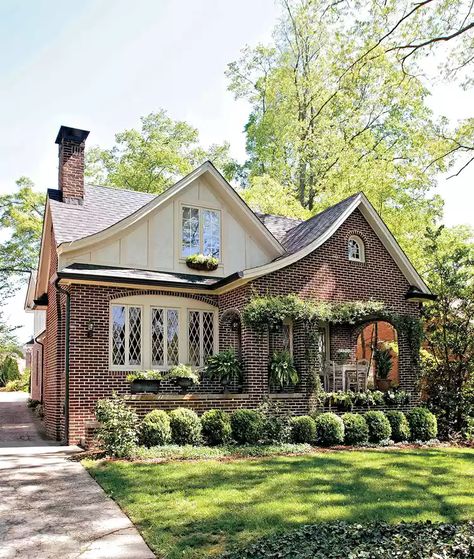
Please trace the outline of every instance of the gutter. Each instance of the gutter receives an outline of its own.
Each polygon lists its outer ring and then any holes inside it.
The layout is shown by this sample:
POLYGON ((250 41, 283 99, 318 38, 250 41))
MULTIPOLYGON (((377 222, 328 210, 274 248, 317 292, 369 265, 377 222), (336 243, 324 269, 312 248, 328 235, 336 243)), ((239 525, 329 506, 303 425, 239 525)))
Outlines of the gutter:
MULTIPOLYGON (((65 428, 65 444, 68 445, 69 435, 69 386, 70 368, 69 364, 70 342, 70 293, 62 288, 59 284, 60 278, 58 277, 54 283, 58 295, 62 294, 66 295, 66 312, 65 335, 65 399, 64 406, 65 428)), ((61 320, 61 311, 59 303, 58 306, 58 319, 61 320)))
POLYGON ((34 342, 41 346, 41 393, 40 400, 41 404, 43 404, 44 394, 44 344, 38 340, 39 336, 40 336, 45 332, 43 331, 34 338, 34 342))

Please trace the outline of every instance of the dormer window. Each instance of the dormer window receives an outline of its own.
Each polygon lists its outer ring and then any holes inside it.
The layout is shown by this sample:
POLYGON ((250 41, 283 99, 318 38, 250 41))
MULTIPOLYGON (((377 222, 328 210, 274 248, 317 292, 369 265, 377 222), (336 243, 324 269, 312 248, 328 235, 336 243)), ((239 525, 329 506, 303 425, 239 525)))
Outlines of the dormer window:
POLYGON ((352 261, 365 262, 365 249, 364 244, 361 238, 355 235, 351 235, 348 240, 348 258, 352 261))
POLYGON ((221 239, 220 211, 208 209, 191 207, 182 207, 182 243, 181 256, 185 258, 194 254, 202 254, 220 259, 221 255, 220 247, 221 239))

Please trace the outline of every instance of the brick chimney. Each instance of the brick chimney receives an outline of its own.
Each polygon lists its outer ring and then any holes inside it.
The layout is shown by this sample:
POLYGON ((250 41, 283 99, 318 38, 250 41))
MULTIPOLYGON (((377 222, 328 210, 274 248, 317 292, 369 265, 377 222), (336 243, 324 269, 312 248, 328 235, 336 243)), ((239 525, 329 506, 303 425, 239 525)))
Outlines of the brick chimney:
POLYGON ((84 198, 84 159, 85 141, 89 134, 89 131, 82 130, 65 126, 61 126, 56 139, 55 143, 59 145, 59 162, 58 185, 59 189, 62 193, 63 202, 75 204, 83 204, 84 198))

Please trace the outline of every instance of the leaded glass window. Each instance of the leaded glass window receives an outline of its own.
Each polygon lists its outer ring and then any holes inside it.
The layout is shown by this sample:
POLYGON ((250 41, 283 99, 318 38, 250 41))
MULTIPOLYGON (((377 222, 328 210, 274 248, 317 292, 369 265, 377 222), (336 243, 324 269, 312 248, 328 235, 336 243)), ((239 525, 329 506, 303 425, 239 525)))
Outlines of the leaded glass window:
POLYGON ((206 311, 196 311, 192 310, 188 312, 188 360, 190 365, 197 366, 204 366, 208 357, 213 354, 214 348, 214 313, 206 311))
POLYGON ((220 259, 221 255, 220 245, 221 237, 221 226, 220 211, 216 210, 194 208, 190 207, 183 207, 182 212, 182 243, 181 256, 186 257, 195 254, 200 253, 220 259))
POLYGON ((138 306, 118 305, 113 305, 112 308, 111 340, 112 360, 112 365, 117 366, 131 367, 140 366, 142 362, 142 308, 138 306))
POLYGON ((151 363, 153 367, 172 366, 178 364, 179 360, 179 313, 177 309, 151 308, 151 363))

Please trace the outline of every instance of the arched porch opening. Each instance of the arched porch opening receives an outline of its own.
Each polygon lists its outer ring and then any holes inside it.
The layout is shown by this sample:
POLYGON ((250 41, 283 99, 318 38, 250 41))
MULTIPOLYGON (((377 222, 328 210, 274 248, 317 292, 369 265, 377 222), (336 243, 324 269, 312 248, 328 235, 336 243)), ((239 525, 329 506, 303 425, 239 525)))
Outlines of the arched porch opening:
POLYGON ((241 356, 242 352, 242 325, 240 313, 234 309, 229 309, 222 314, 220 321, 220 349, 233 349, 238 356, 241 356))

